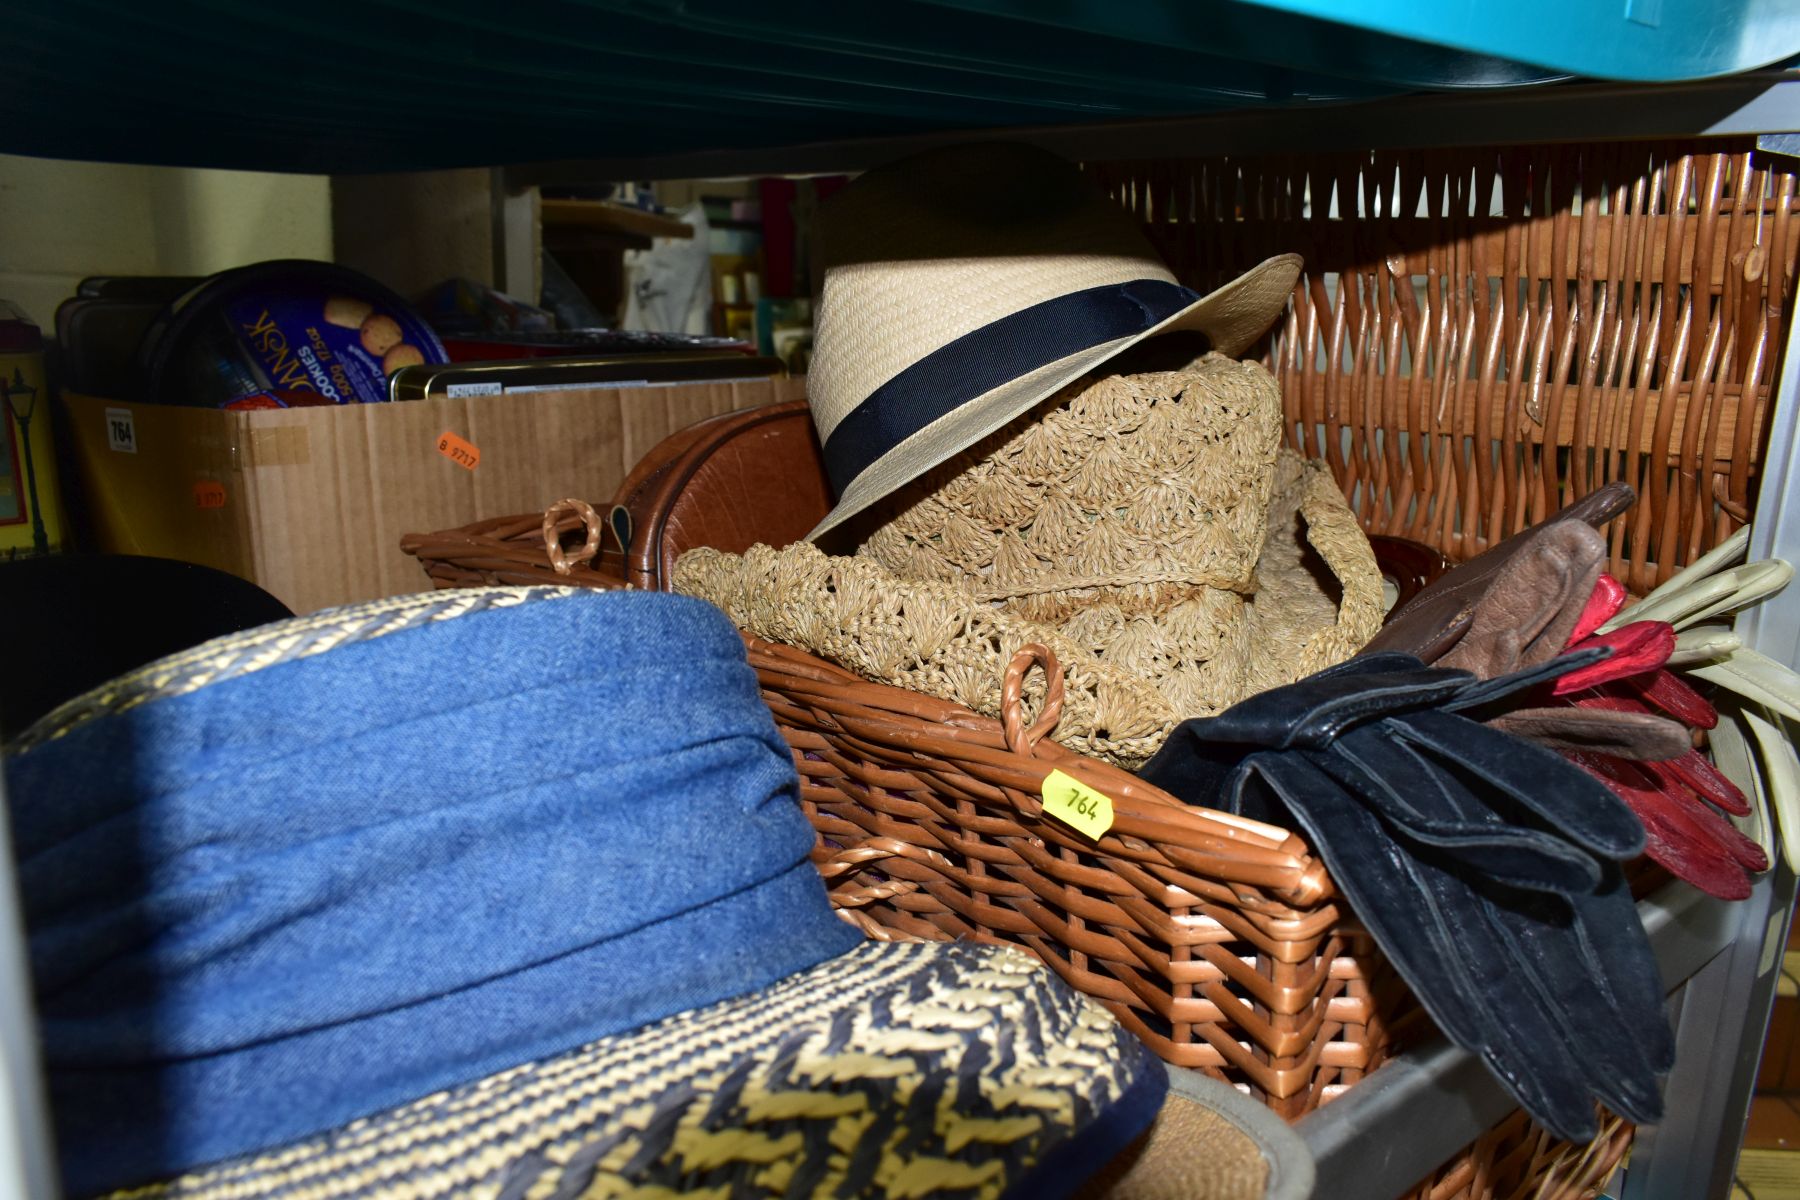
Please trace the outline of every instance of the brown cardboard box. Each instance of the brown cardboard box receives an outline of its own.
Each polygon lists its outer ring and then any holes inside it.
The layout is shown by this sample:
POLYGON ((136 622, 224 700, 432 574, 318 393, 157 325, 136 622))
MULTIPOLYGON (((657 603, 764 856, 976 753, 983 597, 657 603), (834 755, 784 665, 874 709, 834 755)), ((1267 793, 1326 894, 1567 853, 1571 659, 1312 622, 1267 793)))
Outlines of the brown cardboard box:
POLYGON ((257 583, 296 611, 426 589, 428 583, 418 563, 398 549, 402 534, 458 527, 478 520, 538 510, 563 497, 608 501, 632 465, 663 437, 708 416, 801 397, 803 379, 759 379, 716 383, 545 392, 368 405, 243 412, 137 405, 78 395, 66 396, 72 463, 98 550, 176 558, 222 568, 257 583), (473 469, 456 460, 469 457, 446 433, 479 452, 473 469))

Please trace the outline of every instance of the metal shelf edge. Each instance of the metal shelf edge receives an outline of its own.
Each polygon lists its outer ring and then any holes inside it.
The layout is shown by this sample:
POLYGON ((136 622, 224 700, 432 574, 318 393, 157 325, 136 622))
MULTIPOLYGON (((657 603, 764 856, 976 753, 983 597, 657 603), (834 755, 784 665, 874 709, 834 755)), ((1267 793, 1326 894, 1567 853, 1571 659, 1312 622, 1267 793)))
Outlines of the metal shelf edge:
POLYGON ((1586 83, 1412 95, 1373 101, 1243 110, 1185 118, 1094 122, 1089 124, 942 131, 912 136, 694 152, 663 156, 580 159, 518 164, 504 168, 507 185, 514 190, 545 183, 568 184, 653 179, 727 178, 761 174, 814 175, 856 171, 936 146, 975 140, 1029 141, 1081 161, 1255 153, 1317 153, 1348 149, 1400 149, 1518 142, 1553 143, 1772 133, 1800 130, 1800 76, 1788 71, 1767 70, 1716 79, 1661 85, 1586 83))
MULTIPOLYGON (((1478 1058, 1440 1038, 1390 1061, 1338 1099, 1300 1120, 1294 1128, 1315 1158, 1318 1179, 1332 1181, 1332 1200, 1389 1200, 1439 1166, 1513 1110, 1516 1104, 1478 1058), (1407 1130, 1406 1137, 1373 1136, 1375 1130, 1407 1130)), ((1739 930, 1740 911, 1736 905, 1708 897, 1685 884, 1674 881, 1639 903, 1639 912, 1666 983, 1674 990, 1732 944, 1739 930)))

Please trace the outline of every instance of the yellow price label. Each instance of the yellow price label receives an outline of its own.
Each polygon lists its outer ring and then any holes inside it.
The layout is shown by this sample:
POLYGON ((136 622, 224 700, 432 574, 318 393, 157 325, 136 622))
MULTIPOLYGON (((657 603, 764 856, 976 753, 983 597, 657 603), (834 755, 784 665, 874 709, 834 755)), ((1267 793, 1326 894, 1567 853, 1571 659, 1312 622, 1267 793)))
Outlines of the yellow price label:
POLYGON ((1059 770, 1052 770, 1043 782, 1041 792, 1045 811, 1096 841, 1113 825, 1114 815, 1111 799, 1059 770))

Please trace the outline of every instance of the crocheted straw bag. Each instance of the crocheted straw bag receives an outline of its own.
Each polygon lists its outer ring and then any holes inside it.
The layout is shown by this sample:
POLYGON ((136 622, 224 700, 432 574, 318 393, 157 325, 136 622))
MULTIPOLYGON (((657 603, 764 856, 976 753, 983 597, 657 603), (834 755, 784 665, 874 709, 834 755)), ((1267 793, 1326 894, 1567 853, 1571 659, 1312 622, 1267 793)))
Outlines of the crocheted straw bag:
POLYGON ((1244 697, 1344 659, 1375 634, 1382 616, 1382 583, 1370 546, 1327 470, 1280 448, 1281 410, 1275 382, 1260 365, 1210 356, 1182 371, 1110 377, 1073 386, 888 500, 855 556, 829 557, 804 542, 780 551, 761 545, 740 556, 698 549, 679 560, 673 586, 716 603, 756 637, 811 650, 864 676, 1000 716, 1001 678, 1018 647, 1035 642, 1050 646, 1064 666, 1068 691, 1056 738, 1070 748, 1131 769, 1145 762, 1182 718, 1212 714, 1244 697))

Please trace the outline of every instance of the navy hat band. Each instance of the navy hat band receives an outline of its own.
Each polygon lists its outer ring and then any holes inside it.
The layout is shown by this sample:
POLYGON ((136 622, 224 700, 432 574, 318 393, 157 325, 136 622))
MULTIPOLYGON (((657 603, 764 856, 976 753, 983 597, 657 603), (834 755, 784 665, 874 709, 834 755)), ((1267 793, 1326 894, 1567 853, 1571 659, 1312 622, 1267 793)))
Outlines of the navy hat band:
POLYGON ((1198 292, 1167 281, 1146 278, 1071 293, 1022 309, 949 342, 887 380, 844 417, 823 442, 823 460, 835 494, 840 496, 863 471, 906 439, 959 408, 1024 375, 1082 351, 1146 332, 1200 300, 1198 292))

